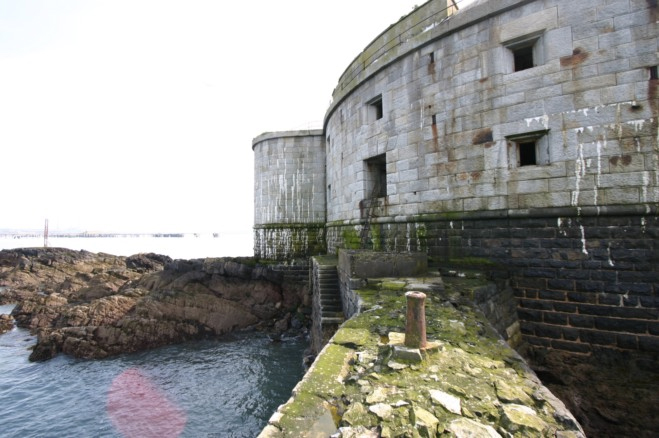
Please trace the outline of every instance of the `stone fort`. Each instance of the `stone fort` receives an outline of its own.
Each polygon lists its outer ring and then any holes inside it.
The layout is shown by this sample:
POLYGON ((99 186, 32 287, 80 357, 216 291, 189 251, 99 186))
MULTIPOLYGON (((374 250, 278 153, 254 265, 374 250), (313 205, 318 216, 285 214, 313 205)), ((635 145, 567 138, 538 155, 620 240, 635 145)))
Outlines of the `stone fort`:
POLYGON ((321 129, 265 133, 252 140, 255 164, 255 257, 282 262, 350 249, 366 249, 388 253, 424 253, 435 266, 479 266, 493 279, 511 288, 522 338, 531 350, 561 351, 571 355, 614 354, 656 362, 659 351, 659 54, 657 26, 659 7, 655 0, 479 0, 462 9, 456 1, 430 0, 382 32, 347 67, 337 83, 321 129))

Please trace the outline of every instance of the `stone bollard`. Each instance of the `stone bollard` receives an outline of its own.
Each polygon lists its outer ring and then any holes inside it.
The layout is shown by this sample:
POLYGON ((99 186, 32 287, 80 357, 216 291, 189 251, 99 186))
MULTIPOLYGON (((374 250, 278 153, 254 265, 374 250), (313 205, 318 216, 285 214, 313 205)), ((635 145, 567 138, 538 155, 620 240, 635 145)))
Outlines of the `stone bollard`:
POLYGON ((409 348, 422 349, 426 348, 426 332, 425 309, 425 303, 426 295, 421 292, 410 291, 405 294, 407 298, 406 329, 404 345, 409 348))

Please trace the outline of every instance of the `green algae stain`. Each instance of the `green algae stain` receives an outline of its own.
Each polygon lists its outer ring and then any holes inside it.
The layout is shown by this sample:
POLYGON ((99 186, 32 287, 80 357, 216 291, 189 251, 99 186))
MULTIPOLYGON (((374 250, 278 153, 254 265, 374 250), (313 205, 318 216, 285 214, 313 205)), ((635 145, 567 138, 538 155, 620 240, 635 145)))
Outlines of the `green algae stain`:
POLYGON ((332 339, 332 343, 340 345, 360 347, 367 345, 373 342, 371 338, 372 335, 369 330, 364 329, 344 328, 336 333, 332 339))
POLYGON ((358 231, 353 227, 343 227, 341 231, 342 234, 343 244, 346 249, 361 249, 361 241, 358 231))

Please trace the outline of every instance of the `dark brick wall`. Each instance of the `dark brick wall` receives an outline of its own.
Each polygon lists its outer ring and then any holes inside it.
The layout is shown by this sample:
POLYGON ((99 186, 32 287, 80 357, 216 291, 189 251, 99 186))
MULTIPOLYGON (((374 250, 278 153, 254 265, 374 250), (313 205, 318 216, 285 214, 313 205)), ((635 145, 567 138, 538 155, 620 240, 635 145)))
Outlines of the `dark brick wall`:
MULTIPOLYGON (((397 251, 422 250, 430 255, 433 263, 441 265, 475 265, 488 270, 493 278, 509 282, 518 301, 517 312, 523 336, 530 348, 541 347, 586 354, 604 350, 612 352, 641 352, 659 358, 659 219, 656 207, 632 206, 573 209, 569 208, 490 212, 463 215, 449 219, 436 217, 404 222, 370 224, 371 237, 379 240, 376 245, 385 250, 397 251)), ((339 227, 328 227, 327 239, 330 252, 343 245, 342 236, 352 235, 339 227)))

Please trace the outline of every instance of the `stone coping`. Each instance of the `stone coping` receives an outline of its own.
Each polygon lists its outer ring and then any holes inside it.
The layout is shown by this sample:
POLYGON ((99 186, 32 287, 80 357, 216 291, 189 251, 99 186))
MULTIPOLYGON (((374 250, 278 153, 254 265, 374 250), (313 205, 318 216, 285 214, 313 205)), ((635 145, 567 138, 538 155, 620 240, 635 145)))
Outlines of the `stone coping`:
POLYGON ((364 83, 390 65, 437 40, 446 38, 462 29, 530 2, 534 0, 512 0, 478 1, 463 10, 459 10, 449 16, 451 0, 445 2, 427 1, 380 33, 346 68, 340 77, 332 96, 332 102, 325 115, 324 126, 326 126, 331 116, 347 97, 364 83))
POLYGON ((281 138, 301 137, 324 136, 324 130, 320 129, 309 129, 307 130, 294 130, 286 131, 266 132, 259 135, 252 140, 252 150, 259 143, 269 140, 281 138))
POLYGON ((470 297, 474 288, 483 286, 483 280, 458 277, 444 280, 445 290, 428 295, 426 306, 428 340, 433 343, 433 348, 423 353, 421 360, 410 360, 394 355, 394 345, 400 342, 400 332, 404 332, 405 292, 427 284, 436 284, 436 277, 397 279, 369 279, 367 288, 357 290, 365 304, 364 311, 345 322, 322 350, 301 382, 294 388, 292 397, 277 410, 259 436, 264 438, 330 436, 341 438, 355 437, 438 436, 444 432, 460 437, 473 436, 504 437, 521 436, 584 437, 583 431, 564 405, 545 388, 519 355, 500 339, 482 315, 471 304, 470 297))
MULTIPOLYGON (((639 216, 653 216, 659 214, 659 206, 652 204, 631 204, 627 205, 592 206, 574 207, 569 206, 561 207, 552 207, 525 209, 510 209, 448 212, 392 216, 386 216, 373 218, 368 222, 381 224, 394 223, 422 222, 467 220, 487 220, 517 218, 540 218, 573 217, 624 216, 628 215, 639 216)), ((360 225, 364 223, 363 219, 328 221, 327 227, 360 225)))

